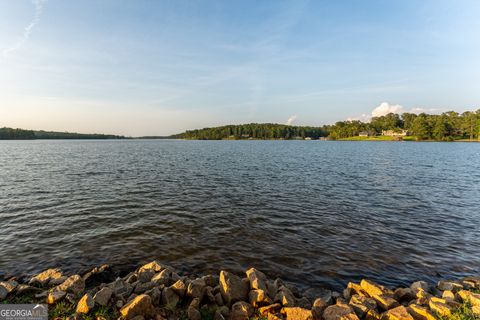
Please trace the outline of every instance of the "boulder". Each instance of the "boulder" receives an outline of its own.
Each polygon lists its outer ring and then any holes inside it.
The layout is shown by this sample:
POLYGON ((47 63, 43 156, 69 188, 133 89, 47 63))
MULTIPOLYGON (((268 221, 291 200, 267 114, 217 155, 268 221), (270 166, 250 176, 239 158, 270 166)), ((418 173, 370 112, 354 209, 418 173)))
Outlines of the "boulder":
POLYGON ((171 278, 172 272, 168 269, 164 269, 159 273, 154 276, 153 277, 151 280, 153 282, 157 284, 155 285, 169 285, 171 278))
POLYGON ((127 297, 131 294, 133 290, 133 286, 127 282, 121 279, 118 279, 108 285, 108 287, 112 289, 114 295, 118 297, 126 298, 127 297))
POLYGON ((429 305, 430 309, 438 315, 443 317, 446 316, 450 316, 452 312, 452 308, 448 305, 447 304, 445 300, 441 301, 442 299, 437 300, 433 299, 429 300, 429 305))
POLYGON ((68 277, 63 283, 57 286, 57 290, 64 291, 68 293, 72 293, 76 296, 78 297, 82 295, 84 290, 85 290, 85 282, 81 276, 77 275, 73 275, 69 277, 68 277))
POLYGON ((343 291, 346 291, 346 294, 350 297, 354 295, 358 295, 363 296, 367 295, 367 294, 362 288, 360 285, 352 282, 350 282, 347 284, 347 288, 343 291))
POLYGON ((230 320, 248 320, 253 313, 253 310, 251 306, 247 303, 243 301, 238 301, 232 305, 232 308, 230 314, 230 320))
POLYGON ((198 309, 191 306, 190 305, 187 309, 187 315, 189 320, 200 320, 202 319, 200 311, 198 309))
POLYGON ((369 280, 363 279, 362 279, 360 283, 361 288, 371 297, 383 295, 387 293, 387 291, 385 287, 375 283, 369 280))
POLYGON ((426 292, 430 291, 429 290, 429 286, 427 282, 423 281, 419 281, 412 283, 410 287, 412 291, 416 294, 416 292, 420 289, 421 289, 426 292))
POLYGON ((29 284, 32 285, 39 285, 43 287, 49 286, 48 285, 51 280, 63 277, 62 272, 58 269, 49 269, 47 270, 42 272, 30 279, 29 284))
POLYGON ((310 300, 309 299, 305 297, 300 297, 302 298, 296 299, 296 306, 299 307, 306 309, 310 309, 312 308, 312 304, 310 300))
POLYGON ((468 302, 473 306, 480 306, 480 294, 471 292, 466 290, 459 290, 457 294, 464 302, 468 302))
POLYGON ((385 311, 396 307, 400 305, 399 304, 398 301, 397 301, 389 295, 385 294, 381 295, 373 296, 373 297, 377 303, 378 306, 385 311))
POLYGON ((172 288, 179 297, 184 297, 186 292, 187 288, 185 284, 182 280, 177 280, 175 283, 170 286, 170 288, 172 288))
POLYGON ((324 310, 323 315, 323 319, 326 320, 359 320, 359 318, 358 317, 350 306, 346 304, 338 304, 329 306, 324 310))
POLYGON ((255 308, 259 308, 258 307, 272 304, 272 301, 268 296, 265 291, 260 289, 255 289, 257 290, 251 290, 249 293, 249 301, 251 305, 255 308))
POLYGON ((156 287, 156 283, 154 282, 142 282, 138 281, 135 286, 134 292, 137 294, 141 294, 156 287))
POLYGON ((222 296, 220 292, 216 293, 214 297, 215 297, 215 304, 218 306, 223 306, 224 304, 222 296))
POLYGON ((407 308, 408 311, 412 316, 415 320, 436 320, 436 318, 434 314, 427 308, 416 304, 410 304, 407 308))
POLYGON ((282 306, 287 307, 294 307, 296 301, 294 296, 290 290, 284 286, 282 286, 279 290, 277 294, 274 299, 274 302, 278 302, 282 304, 282 306))
POLYGON ((375 299, 364 296, 357 295, 353 295, 349 303, 359 318, 363 318, 368 312, 370 310, 376 310, 377 304, 375 300, 375 299))
POLYGON ((42 290, 42 289, 32 286, 25 284, 20 284, 16 287, 15 291, 15 294, 19 296, 26 294, 38 292, 42 290))
POLYGON ((157 287, 156 287, 144 293, 147 294, 151 297, 152 301, 152 304, 155 306, 159 306, 161 303, 161 299, 162 291, 157 287))
POLYGON ((233 303, 237 301, 244 301, 248 299, 249 285, 239 277, 231 273, 224 271, 220 271, 220 277, 219 281, 220 285, 220 291, 222 295, 223 300, 227 305, 231 305, 233 303))
POLYGON ((54 304, 58 302, 64 298, 66 295, 66 293, 67 292, 56 289, 49 291, 47 298, 47 303, 50 304, 54 304))
POLYGON ((0 299, 3 299, 9 294, 13 291, 14 291, 18 284, 16 281, 3 281, 1 282, 0 283, 0 299))
POLYGON ((80 299, 77 305, 76 312, 79 313, 83 314, 87 314, 94 308, 95 304, 94 300, 90 294, 88 293, 87 293, 80 299))
POLYGON ((179 297, 172 288, 168 287, 162 291, 162 299, 161 297, 162 304, 166 306, 171 309, 175 308, 178 303, 180 299, 179 297))
POLYGON ((453 300, 455 299, 455 295, 452 291, 448 290, 444 290, 446 291, 443 291, 441 297, 442 295, 442 298, 447 300, 449 299, 453 300))
POLYGON ((396 288, 398 289, 394 290, 394 297, 397 301, 402 302, 407 302, 412 300, 416 298, 414 291, 410 288, 396 288))
POLYGON ((407 310, 404 306, 399 306, 386 311, 382 316, 382 320, 414 320, 414 319, 407 310))
POLYGON ((107 306, 113 294, 113 290, 111 288, 107 287, 104 287, 98 291, 94 296, 93 299, 95 302, 97 304, 101 306, 107 306))
POLYGON ((265 315, 271 313, 277 313, 282 308, 281 304, 277 303, 266 306, 262 307, 261 306, 258 310, 259 314, 261 315, 265 315))
POLYGON ((89 272, 82 276, 85 283, 86 288, 92 288, 97 286, 103 283, 109 283, 115 280, 115 276, 114 273, 110 267, 110 266, 105 264, 99 267, 95 267, 89 272))
POLYGON ((6 298, 8 294, 8 292, 6 288, 0 285, 0 301, 6 298))
POLYGON ((454 293, 463 289, 463 287, 461 284, 449 281, 439 281, 437 284, 437 288, 442 291, 448 290, 454 292, 454 293))
POLYGON ((165 268, 160 263, 155 260, 151 262, 144 265, 139 268, 139 272, 145 270, 152 270, 155 272, 159 272, 163 270, 165 268))
POLYGON ((204 280, 200 278, 199 278, 190 282, 187 288, 187 292, 186 293, 188 297, 202 299, 205 293, 206 288, 206 284, 204 280))
POLYGON ((304 308, 298 307, 285 307, 281 309, 281 313, 285 315, 287 320, 312 320, 313 318, 312 311, 304 308))
POLYGON ((365 318, 365 320, 381 320, 381 315, 375 310, 369 310, 366 315, 365 318))
POLYGON ((219 284, 219 276, 217 275, 207 275, 202 277, 202 278, 205 282, 206 286, 215 287, 219 284))
POLYGON ((250 287, 253 290, 259 289, 266 293, 268 292, 267 285, 267 278, 265 274, 258 270, 254 268, 251 268, 246 271, 247 278, 249 279, 250 287))
POLYGON ((325 301, 325 299, 321 298, 317 298, 314 302, 312 308, 312 312, 314 319, 321 319, 324 311, 330 304, 325 301))
POLYGON ((151 297, 145 294, 137 296, 120 309, 120 313, 124 318, 128 320, 133 318, 137 316, 143 316, 147 318, 153 315, 154 311, 154 308, 152 304, 151 297))
POLYGON ((151 280, 155 274, 155 271, 151 269, 145 269, 140 271, 139 271, 137 275, 137 280, 142 283, 146 283, 151 281, 151 280))

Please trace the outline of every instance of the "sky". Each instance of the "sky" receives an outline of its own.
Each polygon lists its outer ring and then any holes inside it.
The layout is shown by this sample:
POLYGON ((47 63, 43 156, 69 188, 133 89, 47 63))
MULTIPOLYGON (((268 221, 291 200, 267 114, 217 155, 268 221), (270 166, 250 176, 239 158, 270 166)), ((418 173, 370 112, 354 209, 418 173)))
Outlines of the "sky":
POLYGON ((173 134, 189 129, 239 123, 270 122, 297 125, 321 125, 349 119, 366 119, 391 112, 432 112, 477 110, 480 106, 480 1, 474 0, 339 0, 285 1, 148 0, 0 0, 0 126, 63 131, 108 133, 132 136, 173 134))

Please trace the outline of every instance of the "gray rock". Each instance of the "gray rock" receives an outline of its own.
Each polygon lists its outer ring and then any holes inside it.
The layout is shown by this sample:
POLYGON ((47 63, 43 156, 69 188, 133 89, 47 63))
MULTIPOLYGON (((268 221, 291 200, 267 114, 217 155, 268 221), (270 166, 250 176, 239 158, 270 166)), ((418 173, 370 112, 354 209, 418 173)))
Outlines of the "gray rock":
POLYGON ((251 290, 254 290, 259 289, 266 293, 268 292, 267 285, 267 278, 265 274, 258 270, 254 268, 249 268, 246 272, 247 277, 249 280, 251 290))
POLYGON ((96 304, 100 305, 101 306, 107 306, 109 301, 113 294, 113 290, 112 289, 108 287, 104 287, 95 294, 93 298, 96 304))
POLYGON ((187 315, 189 320, 201 320, 201 314, 199 310, 191 306, 190 305, 187 309, 187 315))
POLYGON ((49 269, 42 272, 30 279, 29 284, 32 285, 39 285, 43 287, 49 286, 48 285, 51 280, 59 278, 63 276, 60 270, 58 269, 49 269))
POLYGON ((156 283, 158 285, 162 285, 162 284, 166 286, 170 284, 172 272, 168 269, 164 269, 164 270, 154 276, 151 280, 151 281, 156 283))
POLYGON ((168 287, 162 291, 162 304, 163 304, 169 308, 175 308, 178 303, 180 299, 179 297, 172 288, 168 287))
POLYGON ((253 309, 251 305, 249 303, 242 301, 238 301, 232 305, 232 308, 230 314, 230 319, 233 320, 248 320, 253 313, 253 309))
POLYGON ((200 278, 201 279, 196 279, 190 282, 187 289, 187 296, 194 298, 199 298, 200 300, 202 299, 205 292, 206 285, 204 280, 200 278))
POLYGON ((151 269, 147 269, 139 272, 138 272, 137 276, 137 280, 142 283, 146 283, 151 281, 151 280, 155 274, 155 272, 151 269))
POLYGON ((90 294, 88 293, 87 293, 80 299, 77 305, 76 312, 79 313, 87 314, 94 308, 95 304, 94 300, 90 294))
POLYGON ((220 271, 220 286, 222 297, 225 303, 229 305, 237 301, 244 301, 248 299, 249 285, 245 282, 239 277, 231 273, 224 271, 220 271))

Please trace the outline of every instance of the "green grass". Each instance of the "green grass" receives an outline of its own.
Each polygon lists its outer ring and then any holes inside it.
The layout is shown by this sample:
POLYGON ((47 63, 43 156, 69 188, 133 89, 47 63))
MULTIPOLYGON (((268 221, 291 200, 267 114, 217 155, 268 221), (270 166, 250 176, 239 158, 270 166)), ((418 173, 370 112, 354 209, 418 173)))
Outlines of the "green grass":
POLYGON ((473 314, 470 303, 467 302, 462 304, 459 308, 455 309, 451 315, 447 316, 439 317, 440 320, 480 320, 480 316, 473 314))

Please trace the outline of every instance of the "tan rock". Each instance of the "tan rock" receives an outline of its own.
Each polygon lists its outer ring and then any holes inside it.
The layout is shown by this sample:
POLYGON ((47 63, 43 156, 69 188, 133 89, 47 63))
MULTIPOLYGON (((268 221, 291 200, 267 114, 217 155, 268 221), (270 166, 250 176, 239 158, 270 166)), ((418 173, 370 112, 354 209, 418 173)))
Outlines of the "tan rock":
POLYGON ((360 285, 352 282, 348 282, 346 290, 347 290, 347 293, 350 297, 354 295, 358 295, 363 296, 367 295, 367 294, 362 288, 360 285))
POLYGON ((451 300, 455 299, 455 295, 452 291, 448 290, 446 290, 442 292, 442 298, 445 299, 453 299, 451 300))
POLYGON ((419 299, 429 299, 433 296, 431 294, 424 290, 420 288, 416 291, 416 298, 419 299))
POLYGON ((268 313, 277 313, 282 308, 281 304, 277 303, 269 305, 268 306, 260 307, 258 310, 260 314, 261 315, 265 315, 268 313))
POLYGON ((79 313, 83 314, 87 314, 94 308, 95 304, 94 300, 91 295, 87 293, 80 299, 77 305, 76 312, 79 313))
POLYGON ((257 290, 251 290, 249 293, 249 301, 251 305, 255 308, 259 308, 258 307, 272 304, 272 300, 268 297, 265 291, 260 289, 255 289, 257 290))
POLYGON ((464 302, 468 302, 473 306, 480 306, 480 294, 465 290, 460 290, 457 294, 464 302))
POLYGON ((408 311, 412 316, 415 320, 436 320, 436 318, 434 314, 427 308, 416 304, 410 304, 407 308, 408 311))
POLYGON ((93 299, 95 302, 97 304, 101 306, 107 306, 111 297, 112 297, 113 291, 111 288, 107 287, 104 287, 98 291, 94 296, 93 299))
POLYGON ((140 267, 139 271, 148 270, 152 270, 155 272, 159 272, 163 270, 164 268, 160 263, 155 260, 140 267))
POLYGON ((441 316, 450 316, 451 314, 452 308, 446 304, 446 301, 444 302, 436 300, 432 298, 429 302, 429 305, 430 309, 438 315, 441 316))
POLYGON ((267 278, 265 274, 258 270, 254 268, 250 268, 250 269, 246 271, 247 278, 249 279, 250 287, 252 290, 259 289, 265 292, 266 293, 268 292, 267 285, 267 278))
POLYGON ((42 272, 30 279, 29 284, 37 284, 43 287, 47 286, 51 280, 55 279, 60 278, 63 276, 60 270, 58 269, 49 269, 47 270, 42 272))
POLYGON ((359 318, 358 317, 350 306, 346 304, 335 304, 337 305, 332 305, 326 308, 323 314, 323 316, 324 320, 359 320, 359 318))
POLYGON ((397 301, 389 295, 381 295, 377 296, 373 296, 373 297, 376 301, 378 306, 385 311, 396 307, 400 305, 399 304, 398 301, 397 301))
POLYGON ((219 280, 220 284, 220 291, 222 295, 224 302, 229 305, 237 301, 244 301, 248 299, 249 285, 246 283, 239 277, 231 273, 225 271, 221 271, 219 280))
POLYGON ((472 306, 471 311, 472 309, 472 313, 478 317, 480 316, 480 306, 476 305, 477 306, 472 306))
POLYGON ((381 320, 381 315, 375 310, 369 310, 365 316, 365 320, 381 320))
POLYGON ((155 283, 157 285, 169 285, 171 278, 172 272, 168 269, 164 269, 159 273, 152 277, 151 281, 155 283))
POLYGON ((57 289, 57 290, 54 289, 49 292, 47 298, 47 303, 50 304, 54 304, 58 302, 63 299, 66 295, 66 292, 57 289))
POLYGON ((187 288, 185 284, 182 280, 177 280, 171 287, 179 297, 184 297, 184 296, 186 292, 187 288))
POLYGON ((414 319, 407 310, 404 306, 399 306, 386 311, 382 316, 382 320, 414 320, 414 319))
POLYGON ((313 318, 312 311, 304 308, 298 307, 285 307, 281 309, 281 313, 285 315, 286 316, 286 320, 312 320, 313 318))
POLYGON ((153 315, 154 311, 154 308, 152 304, 151 297, 145 294, 137 296, 120 309, 120 313, 124 318, 128 320, 133 318, 137 316, 143 316, 147 318, 153 315))
POLYGON ((72 293, 76 296, 80 296, 82 295, 84 290, 85 290, 85 282, 81 276, 77 275, 73 275, 68 278, 61 284, 57 286, 57 290, 64 291, 68 293, 72 293))
POLYGON ((383 295, 387 293, 387 291, 385 287, 375 283, 369 280, 363 279, 362 279, 360 283, 361 288, 371 297, 376 296, 383 295))
POLYGON ((369 297, 357 295, 354 295, 350 300, 349 304, 355 312, 359 318, 363 318, 368 312, 370 310, 375 310, 377 306, 375 299, 369 297))
POLYGON ((232 309, 230 315, 230 319, 233 320, 248 320, 253 313, 253 310, 251 306, 247 303, 243 301, 238 301, 232 305, 232 309))

